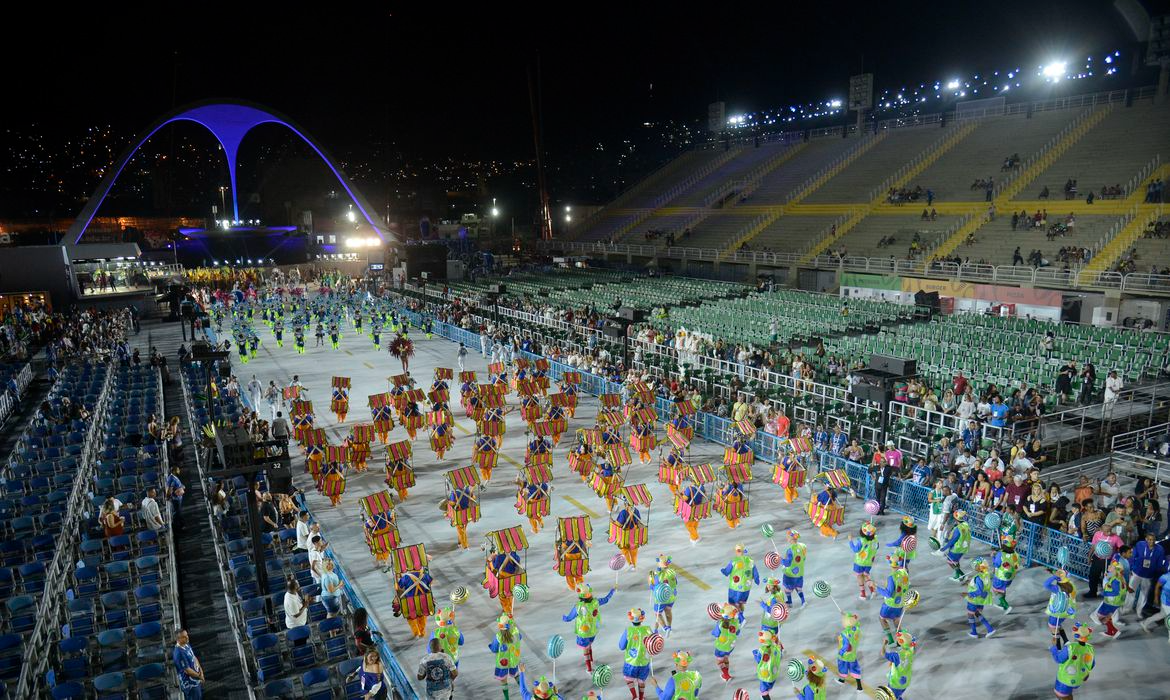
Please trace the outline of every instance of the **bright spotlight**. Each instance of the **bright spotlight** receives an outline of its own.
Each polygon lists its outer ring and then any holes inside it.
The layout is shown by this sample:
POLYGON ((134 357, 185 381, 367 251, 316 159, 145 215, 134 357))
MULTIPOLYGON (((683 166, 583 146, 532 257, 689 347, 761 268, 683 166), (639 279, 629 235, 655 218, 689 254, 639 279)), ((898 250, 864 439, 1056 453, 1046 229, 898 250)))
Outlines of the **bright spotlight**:
POLYGON ((830 101, 829 106, 833 108, 838 108, 842 106, 842 101, 838 99, 835 99, 830 101))
POLYGON ((946 84, 946 88, 950 90, 956 90, 960 85, 960 81, 957 79, 952 79, 946 84))
POLYGON ((572 217, 570 214, 566 214, 565 219, 566 223, 571 223, 572 219, 572 217))
POLYGON ((491 213, 492 217, 498 217, 500 213, 500 210, 496 207, 491 208, 491 213))
POLYGON ((1065 75, 1067 63, 1063 62, 1054 62, 1044 66, 1042 71, 1043 75, 1054 80, 1058 80, 1065 75))
POLYGON ((351 210, 349 210, 346 215, 347 220, 352 223, 356 221, 356 217, 354 212, 351 210))

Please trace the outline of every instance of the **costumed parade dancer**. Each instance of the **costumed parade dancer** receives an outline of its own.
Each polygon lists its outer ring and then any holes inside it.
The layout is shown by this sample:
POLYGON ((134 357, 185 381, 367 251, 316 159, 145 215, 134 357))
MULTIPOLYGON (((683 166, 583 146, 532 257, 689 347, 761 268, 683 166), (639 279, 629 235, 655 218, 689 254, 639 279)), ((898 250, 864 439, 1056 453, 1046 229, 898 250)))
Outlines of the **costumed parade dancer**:
POLYGON ((911 681, 913 660, 916 652, 917 640, 909 631, 902 629, 894 635, 895 650, 889 651, 887 639, 882 640, 882 654, 889 663, 887 678, 887 686, 893 691, 895 698, 901 700, 911 681))
POLYGON ((855 614, 850 612, 843 612, 841 618, 842 630, 837 637, 837 665, 838 683, 845 684, 849 678, 855 681, 857 692, 863 692, 861 680, 861 671, 857 656, 859 647, 860 637, 859 617, 855 614))
POLYGON ((858 539, 850 539, 849 544, 854 554, 853 565, 852 569, 857 578, 859 589, 859 598, 863 600, 867 599, 867 592, 872 595, 876 595, 876 586, 871 575, 872 566, 876 559, 878 544, 876 540, 876 528, 871 522, 863 522, 860 528, 858 539))
POLYGON ((783 654, 783 646, 775 634, 767 630, 761 630, 758 634, 759 649, 753 650, 753 656, 757 664, 756 677, 759 682, 759 690, 763 700, 770 700, 770 693, 781 672, 780 664, 783 654))
POLYGON ((701 540, 698 529, 700 520, 696 510, 706 502, 706 497, 699 484, 689 483, 682 491, 680 497, 683 503, 689 506, 689 515, 683 517, 684 525, 688 532, 689 539, 692 546, 696 544, 701 540))
POLYGON ((650 657, 645 647, 645 640, 652 632, 644 623, 645 612, 639 608, 631 608, 627 614, 630 624, 622 634, 617 647, 624 652, 623 676, 631 694, 631 700, 645 700, 645 681, 649 676, 650 657))
POLYGON ((414 637, 423 639, 426 635, 426 626, 428 617, 434 612, 433 596, 431 592, 432 577, 424 563, 423 569, 417 571, 409 570, 403 572, 396 583, 396 596, 399 603, 399 614, 405 616, 414 637))
POLYGON ((349 407, 349 388, 339 381, 347 378, 335 377, 332 389, 331 410, 335 413, 338 423, 344 423, 349 407))
POLYGON ((702 677, 699 672, 689 669, 693 658, 689 652, 681 650, 671 656, 676 667, 665 686, 659 687, 656 679, 651 676, 650 681, 656 688, 658 700, 693 700, 697 698, 702 686, 702 677))
POLYGON ((728 603, 734 605, 742 616, 752 586, 760 583, 758 570, 748 553, 745 544, 736 544, 734 557, 721 569, 721 573, 728 578, 728 603))
POLYGON ((588 480, 593 470, 593 450, 583 437, 578 439, 578 445, 569 452, 568 457, 568 462, 571 470, 579 475, 583 483, 588 483, 588 480))
POLYGON ((779 640, 779 631, 780 623, 772 616, 771 611, 776 604, 784 602, 780 581, 774 578, 769 578, 764 583, 763 598, 758 602, 763 612, 761 619, 761 631, 768 631, 776 636, 776 643, 783 647, 779 640))
POLYGON ((877 587, 877 592, 884 597, 882 608, 879 612, 879 621, 886 635, 886 641, 892 643, 894 634, 901 619, 905 603, 905 598, 910 586, 909 574, 905 569, 905 561, 899 554, 886 556, 891 568, 885 587, 877 587))
MULTIPOLYGON (((493 553, 487 563, 493 577, 498 581, 520 574, 523 570, 519 556, 516 552, 493 553)), ((507 586, 499 586, 498 598, 502 611, 510 617, 513 607, 514 597, 511 590, 507 590, 507 586)))
POLYGON ((743 503, 747 497, 742 483, 735 480, 730 480, 723 488, 720 493, 724 505, 723 509, 726 521, 730 529, 734 529, 738 526, 740 518, 736 515, 739 504, 743 503))
POLYGON ((474 442, 472 460, 479 469, 484 483, 490 481, 493 470, 497 464, 499 455, 496 441, 493 437, 486 435, 480 435, 474 442))
POLYGON ((730 658, 743 627, 744 616, 734 604, 723 604, 720 613, 720 617, 716 622, 711 634, 715 638, 714 647, 714 654, 721 677, 724 681, 730 681, 732 677, 729 670, 730 658))
POLYGON ((449 426, 445 422, 442 422, 431 425, 431 432, 429 440, 431 449, 436 455, 437 459, 442 460, 446 452, 454 442, 454 436, 449 426))
POLYGON ((454 490, 448 495, 445 505, 445 511, 452 526, 456 528, 459 545, 461 549, 468 549, 466 526, 478 505, 473 494, 471 484, 454 490))
POLYGON ((1076 611, 1076 589, 1065 570, 1058 570, 1044 582, 1044 588, 1050 592, 1050 596, 1047 611, 1049 628, 1054 640, 1058 638, 1067 644, 1068 638, 1063 626, 1066 621, 1075 619, 1076 611))
POLYGON ((533 681, 530 689, 527 682, 525 666, 521 664, 518 685, 522 700, 563 700, 563 696, 558 692, 556 684, 543 675, 533 681))
POLYGON ((826 700, 825 678, 827 669, 823 661, 815 658, 808 658, 805 664, 806 668, 803 680, 804 684, 800 689, 796 689, 794 684, 795 697, 799 700, 826 700))
POLYGON ((1109 565, 1102 590, 1103 600, 1091 617, 1093 621, 1106 627, 1105 636, 1112 639, 1119 636, 1120 631, 1118 627, 1123 625, 1119 618, 1115 623, 1114 616, 1125 604, 1129 590, 1125 575, 1125 568, 1118 554, 1114 556, 1109 565))
POLYGON ((985 629, 987 639, 995 634, 996 630, 983 615, 983 609, 990 600, 991 590, 990 576, 988 572, 988 565, 983 557, 976 557, 972 563, 972 576, 965 596, 967 611, 967 618, 970 629, 969 636, 979 638, 977 624, 981 621, 985 629))
POLYGON ((631 505, 628 498, 623 494, 618 498, 620 507, 613 521, 617 524, 620 532, 615 539, 622 555, 627 563, 627 569, 636 570, 639 546, 633 536, 632 531, 642 522, 641 511, 636 507, 631 505))
POLYGON ((494 676, 499 680, 504 700, 510 700, 508 681, 512 678, 517 678, 520 664, 520 641, 522 636, 516 628, 515 622, 510 614, 505 612, 497 619, 497 628, 494 640, 489 643, 489 651, 495 654, 495 663, 494 676))
POLYGON ((816 523, 819 527, 821 535, 827 537, 835 539, 839 534, 837 530, 833 528, 830 520, 829 515, 832 510, 831 506, 836 506, 837 504, 835 492, 830 482, 825 481, 823 490, 815 496, 815 500, 819 507, 817 512, 821 522, 816 523))
POLYGON ((962 510, 956 510, 952 515, 956 523, 951 530, 948 540, 940 549, 946 556, 948 565, 953 569, 952 581, 960 582, 965 578, 965 574, 960 567, 961 558, 969 549, 971 539, 970 526, 966 521, 967 513, 962 510))
POLYGON ((782 580, 786 604, 791 606, 793 602, 792 594, 794 591, 798 594, 802 608, 806 603, 803 591, 803 579, 807 556, 807 546, 800 542, 800 532, 790 529, 787 534, 788 547, 781 561, 783 569, 782 580))
POLYGON ((913 517, 908 515, 902 517, 899 527, 899 535, 895 540, 886 544, 886 546, 895 548, 895 554, 901 554, 906 564, 907 571, 910 567, 910 563, 917 557, 917 551, 916 547, 907 548, 905 545, 907 537, 917 537, 917 527, 916 522, 913 517))
POLYGON ((656 596, 653 607, 656 617, 653 631, 657 633, 660 629, 668 636, 670 635, 673 615, 673 606, 677 599, 677 575, 672 566, 672 558, 668 555, 663 553, 658 555, 655 566, 648 576, 649 587, 653 595, 655 588, 660 584, 668 585, 670 595, 660 602, 656 596))
POLYGON ((1003 536, 1000 541, 1000 549, 994 554, 992 563, 994 570, 992 577, 992 590, 996 596, 995 604, 1003 610, 1005 614, 1010 614, 1012 607, 1006 599, 1006 592, 1020 568, 1020 556, 1015 550, 1017 543, 1016 538, 1011 536, 1003 536))
POLYGON ((460 648, 466 640, 455 622, 455 610, 451 607, 444 607, 437 612, 435 616, 436 629, 432 634, 432 638, 437 639, 440 645, 440 649, 450 657, 458 669, 460 648))
POLYGON ((642 464, 648 464, 651 460, 651 452, 656 445, 655 427, 653 421, 649 420, 634 425, 630 437, 630 447, 637 452, 642 464))
POLYGON ((593 669, 593 658, 592 645, 598 633, 601 622, 600 606, 606 605, 614 594, 614 589, 600 599, 594 597, 591 586, 587 584, 581 583, 576 588, 578 599, 573 608, 562 618, 564 622, 574 622, 574 629, 577 644, 582 650, 585 663, 586 671, 592 673, 593 669))
POLYGON ((546 482, 528 482, 524 477, 520 477, 517 492, 516 508, 518 513, 527 517, 534 535, 539 533, 543 526, 543 517, 549 513, 549 499, 550 485, 546 482))
POLYGON ((1063 646, 1059 640, 1055 640, 1050 649, 1053 660, 1058 664, 1057 675, 1054 687, 1054 692, 1057 698, 1073 698, 1075 692, 1088 680, 1090 673, 1095 666, 1095 652, 1090 640, 1092 628, 1077 621, 1073 627, 1074 641, 1063 646))

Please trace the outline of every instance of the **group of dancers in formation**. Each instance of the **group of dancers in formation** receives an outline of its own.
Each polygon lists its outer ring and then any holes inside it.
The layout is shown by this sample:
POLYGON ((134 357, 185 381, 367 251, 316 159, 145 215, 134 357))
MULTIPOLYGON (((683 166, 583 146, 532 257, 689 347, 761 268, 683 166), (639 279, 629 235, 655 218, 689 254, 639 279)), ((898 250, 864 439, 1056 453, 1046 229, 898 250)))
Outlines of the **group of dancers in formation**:
MULTIPOLYGON (((392 377, 389 391, 370 396, 371 425, 357 425, 341 445, 330 445, 314 419, 304 386, 294 378, 281 397, 290 402, 295 434, 319 489, 338 504, 348 469, 363 471, 375 438, 387 446, 385 483, 403 502, 416 482, 412 442, 425 424, 430 430, 430 447, 440 461, 453 444, 455 423, 449 404, 450 369, 438 368, 425 396, 407 370, 411 348, 400 345, 410 326, 409 316, 392 299, 324 294, 310 298, 281 291, 249 297, 241 295, 211 309, 217 325, 230 318, 242 359, 255 354, 258 343, 251 322, 259 315, 282 347, 285 321, 293 327, 296 349, 303 353, 305 332, 315 320, 319 340, 326 331, 337 348, 345 319, 379 345, 384 328, 395 334, 404 373, 392 377), (397 417, 410 440, 388 441, 397 417)), ((610 562, 611 570, 637 569, 639 547, 648 543, 650 495, 644 484, 626 483, 625 472, 635 453, 643 464, 661 447, 657 478, 668 487, 692 545, 700 541, 699 523, 719 511, 733 530, 749 513, 748 492, 752 479, 754 427, 738 423, 718 476, 709 464, 688 464, 687 457, 694 430, 694 406, 684 400, 673 404, 663 440, 657 435, 658 402, 647 385, 634 381, 619 394, 604 394, 594 427, 577 429, 577 443, 568 454, 568 466, 607 503, 610 541, 621 551, 610 562), (631 427, 628 442, 620 432, 626 423, 631 427)), ((476 425, 471 465, 446 472, 446 496, 439 505, 463 550, 468 548, 467 526, 480 521, 479 492, 493 477, 506 427, 505 416, 518 408, 528 434, 524 463, 516 480, 516 508, 536 534, 551 511, 552 454, 575 415, 582 377, 567 370, 553 395, 547 360, 520 360, 511 366, 492 362, 484 384, 475 372, 459 371, 460 404, 476 425), (519 406, 508 406, 507 395, 517 393, 519 406)), ((730 659, 743 631, 751 589, 760 585, 762 613, 753 656, 760 697, 769 700, 782 676, 791 680, 798 699, 825 699, 828 668, 821 657, 792 659, 782 668, 781 627, 793 606, 805 607, 804 578, 810 550, 796 529, 789 529, 783 555, 774 547, 763 561, 781 576, 763 579, 745 544, 739 544, 721 573, 727 577, 727 602, 711 604, 713 654, 723 682, 732 681, 730 659)), ((903 626, 904 614, 921 600, 910 586, 910 567, 917 555, 917 524, 906 515, 889 547, 884 584, 873 572, 879 557, 878 528, 870 519, 848 540, 860 601, 881 596, 882 655, 889 668, 877 696, 903 699, 910 683, 919 639, 903 626)), ((436 640, 457 665, 464 638, 457 625, 455 607, 469 600, 468 590, 458 586, 444 608, 435 605, 424 545, 401 546, 392 501, 388 491, 363 498, 363 523, 372 555, 395 574, 395 614, 405 616, 415 637, 425 638, 428 618, 434 616, 436 640)), ((670 554, 661 553, 646 576, 653 618, 643 608, 629 608, 618 648, 623 654, 622 674, 633 700, 643 700, 648 681, 660 700, 698 698, 704 683, 689 649, 674 652, 672 676, 662 682, 651 674, 652 662, 671 633, 679 579, 670 554)), ((520 631, 513 613, 514 601, 527 601, 526 539, 520 526, 487 533, 483 586, 502 608, 489 649, 505 700, 509 700, 509 680, 516 679, 523 700, 560 698, 554 681, 543 675, 529 683, 520 659, 520 631)), ((983 613, 992 600, 1006 614, 1012 612, 1006 593, 1022 565, 1014 533, 1001 533, 992 558, 974 557, 967 572, 960 567, 973 539, 965 511, 957 510, 949 532, 928 542, 953 570, 952 580, 966 585, 964 600, 970 636, 991 638, 997 631, 983 613)), ((599 699, 613 672, 594 663, 593 647, 614 589, 599 597, 582 578, 589 569, 591 525, 587 516, 559 517, 554 568, 577 599, 562 619, 571 624, 595 688, 584 697, 599 699)), ((1090 627, 1076 621, 1076 588, 1066 572, 1057 570, 1046 581, 1052 659, 1057 663, 1056 696, 1070 699, 1095 666, 1090 627), (1072 621, 1072 640, 1064 627, 1072 621)), ((836 493, 850 487, 844 472, 817 475, 824 487, 809 499, 807 514, 823 536, 836 540, 844 509, 836 493)), ((836 681, 863 691, 858 653, 861 637, 860 615, 841 610, 836 655, 836 681)), ((782 486, 788 503, 806 483, 802 460, 813 452, 808 440, 792 439, 775 468, 772 481, 782 486)), ((1115 558, 1108 566, 1104 600, 1092 617, 1116 637, 1113 615, 1124 603, 1128 592, 1123 563, 1115 558)), ((349 412, 349 379, 334 377, 330 406, 341 423, 349 412)), ((548 656, 558 658, 564 642, 558 635, 549 641, 548 656)), ((816 581, 814 595, 833 599, 827 582, 816 581)), ((429 339, 432 323, 424 317, 417 321, 429 339)), ((746 699, 751 693, 739 688, 734 697, 746 699)), ((771 524, 762 533, 771 541, 771 524)))

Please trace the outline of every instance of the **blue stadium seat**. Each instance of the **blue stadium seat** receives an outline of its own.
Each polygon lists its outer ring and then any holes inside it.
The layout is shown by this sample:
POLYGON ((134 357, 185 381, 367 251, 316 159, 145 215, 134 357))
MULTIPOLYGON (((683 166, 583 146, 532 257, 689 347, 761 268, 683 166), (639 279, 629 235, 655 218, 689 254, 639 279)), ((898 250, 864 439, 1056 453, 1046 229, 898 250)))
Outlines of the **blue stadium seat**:
POLYGON ((295 685, 291 679, 283 679, 270 682, 264 686, 264 691, 265 697, 269 700, 289 700, 298 697, 295 685))
POLYGON ((98 700, 126 700, 127 696, 128 682, 127 676, 123 673, 119 672, 112 672, 99 675, 93 679, 93 685, 98 694, 98 700))
POLYGON ((166 652, 160 622, 154 621, 140 624, 134 627, 134 633, 137 651, 137 658, 139 663, 149 663, 162 662, 165 658, 166 652))
POLYGON ((83 636, 73 636, 62 640, 57 646, 58 658, 58 665, 57 672, 58 676, 67 680, 81 680, 87 678, 91 675, 90 662, 88 656, 88 638, 83 636))
POLYGON ((151 663, 135 668, 134 675, 137 699, 142 700, 163 700, 167 698, 166 675, 166 668, 163 663, 151 663))
POLYGON ((332 689, 331 676, 329 670, 324 668, 314 668, 306 672, 301 676, 303 695, 307 700, 332 700, 332 689))
POLYGON ((59 684, 52 688, 51 693, 53 700, 85 700, 87 693, 85 686, 78 682, 73 681, 59 684))
POLYGON ((283 663, 280 655, 279 638, 274 634, 266 634, 252 640, 252 646, 256 659, 258 679, 262 682, 284 674, 283 663))

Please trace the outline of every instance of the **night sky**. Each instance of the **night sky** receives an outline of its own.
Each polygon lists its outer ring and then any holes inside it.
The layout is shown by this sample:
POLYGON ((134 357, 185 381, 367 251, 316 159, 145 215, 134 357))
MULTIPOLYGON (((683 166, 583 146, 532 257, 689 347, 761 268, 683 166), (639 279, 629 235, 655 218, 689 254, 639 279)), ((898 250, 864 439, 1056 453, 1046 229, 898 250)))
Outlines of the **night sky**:
POLYGON ((1103 0, 1034 0, 1027 2, 868 3, 846 11, 836 3, 779 4, 784 11, 759 12, 756 3, 711 3, 696 11, 674 4, 618 12, 577 4, 541 4, 525 14, 512 10, 468 12, 450 2, 440 12, 375 5, 315 4, 330 11, 310 11, 297 4, 240 3, 217 11, 206 4, 168 5, 144 20, 109 3, 98 12, 56 10, 28 18, 5 37, 10 60, 0 124, 38 122, 44 129, 65 134, 104 122, 132 134, 173 106, 211 97, 246 98, 290 115, 334 152, 358 148, 370 141, 393 142, 412 158, 531 159, 533 151, 527 75, 540 64, 544 135, 551 163, 572 161, 576 154, 646 121, 703 119, 709 101, 726 100, 728 113, 845 96, 850 73, 875 72, 877 88, 947 76, 1117 48, 1132 54, 1136 39, 1119 12, 1103 0))

